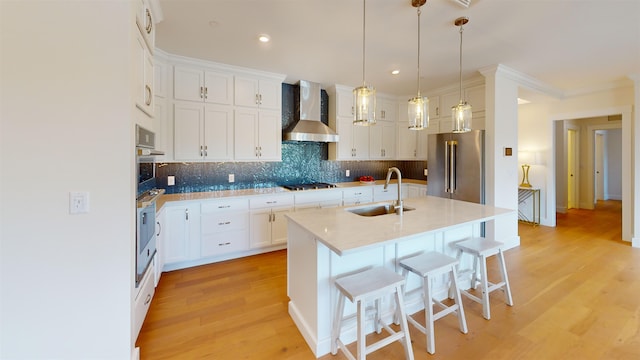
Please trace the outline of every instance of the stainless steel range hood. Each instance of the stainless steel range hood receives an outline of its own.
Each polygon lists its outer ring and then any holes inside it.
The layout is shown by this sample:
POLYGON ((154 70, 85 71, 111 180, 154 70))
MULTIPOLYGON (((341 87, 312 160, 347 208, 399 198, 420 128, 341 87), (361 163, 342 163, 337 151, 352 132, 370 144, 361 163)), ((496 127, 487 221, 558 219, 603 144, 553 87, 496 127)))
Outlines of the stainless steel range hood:
POLYGON ((296 123, 285 131, 283 140, 321 142, 337 142, 339 138, 338 134, 326 125, 321 122, 321 92, 320 85, 316 83, 301 80, 299 83, 299 99, 296 105, 295 117, 296 123))

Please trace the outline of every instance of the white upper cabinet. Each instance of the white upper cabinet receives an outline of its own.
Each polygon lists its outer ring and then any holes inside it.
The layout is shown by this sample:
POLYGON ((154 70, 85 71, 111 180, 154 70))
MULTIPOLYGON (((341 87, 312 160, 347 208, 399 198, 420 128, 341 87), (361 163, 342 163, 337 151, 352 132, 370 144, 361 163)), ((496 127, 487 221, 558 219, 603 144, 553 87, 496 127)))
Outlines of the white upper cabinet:
POLYGON ((396 122, 379 121, 376 125, 371 126, 369 130, 370 139, 369 146, 369 159, 394 159, 396 156, 396 122))
POLYGON ((145 41, 141 33, 136 32, 135 37, 135 44, 134 85, 134 97, 136 106, 150 117, 153 117, 154 111, 154 95, 153 91, 154 87, 154 65, 153 58, 145 41))
POLYGON ((441 115, 440 98, 439 96, 430 96, 428 97, 429 101, 429 115, 430 119, 436 119, 440 118, 441 115))
MULTIPOLYGON (((344 88, 340 91, 337 91, 332 99, 335 103, 336 115, 340 117, 354 117, 353 95, 353 91, 346 88, 344 88)), ((330 108, 331 106, 331 100, 330 102, 330 108)))
POLYGON ((183 66, 176 66, 174 69, 174 98, 177 100, 183 100, 212 103, 226 105, 231 105, 233 97, 233 75, 225 72, 208 70, 183 66))
POLYGON ((136 8, 136 24, 146 43, 151 53, 153 53, 155 45, 155 26, 154 17, 148 0, 134 0, 136 8))
POLYGON ((379 97, 376 101, 376 121, 388 121, 393 122, 397 121, 398 117, 398 102, 390 98, 383 97, 379 97))
POLYGON ((235 99, 234 105, 239 106, 277 110, 275 109, 281 109, 281 102, 282 82, 277 80, 256 78, 257 77, 236 76, 234 89, 235 99))
POLYGON ((174 152, 175 160, 204 160, 221 161, 233 159, 233 111, 231 107, 211 104, 197 104, 186 102, 175 102, 174 107, 174 152))
POLYGON ((256 109, 244 108, 238 108, 235 110, 234 133, 234 146, 235 160, 248 161, 255 161, 259 160, 270 161, 281 161, 281 115, 279 111, 259 111, 256 109))

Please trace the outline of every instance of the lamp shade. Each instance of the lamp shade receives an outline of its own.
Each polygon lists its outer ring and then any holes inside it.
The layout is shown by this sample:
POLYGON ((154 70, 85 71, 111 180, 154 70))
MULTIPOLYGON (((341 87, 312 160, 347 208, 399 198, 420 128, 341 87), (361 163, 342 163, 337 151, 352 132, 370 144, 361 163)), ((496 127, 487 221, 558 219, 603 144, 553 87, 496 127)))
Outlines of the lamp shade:
POLYGON ((453 127, 452 132, 456 133, 460 133, 467 132, 471 131, 472 113, 472 107, 466 102, 461 100, 459 104, 452 107, 452 113, 453 127))
POLYGON ((411 130, 421 130, 429 126, 429 115, 428 110, 429 106, 429 102, 428 98, 424 97, 415 97, 409 100, 408 111, 409 126, 407 127, 411 130))
POLYGON ((364 85, 353 90, 354 100, 354 120, 352 124, 366 126, 376 124, 375 114, 376 110, 376 91, 374 87, 364 85))

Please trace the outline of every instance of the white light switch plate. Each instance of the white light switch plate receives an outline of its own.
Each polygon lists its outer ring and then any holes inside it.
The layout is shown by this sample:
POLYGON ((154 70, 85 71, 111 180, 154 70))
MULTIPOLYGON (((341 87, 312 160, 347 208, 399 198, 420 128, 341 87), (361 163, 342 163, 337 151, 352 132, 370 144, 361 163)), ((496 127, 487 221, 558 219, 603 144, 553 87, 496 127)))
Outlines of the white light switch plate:
POLYGON ((69 214, 80 214, 89 212, 89 192, 69 192, 69 214))
POLYGON ((345 176, 348 177, 350 176, 350 170, 346 170, 345 172, 345 176))
POLYGON ((168 176, 167 179, 167 185, 170 186, 174 186, 175 184, 175 176, 168 176))

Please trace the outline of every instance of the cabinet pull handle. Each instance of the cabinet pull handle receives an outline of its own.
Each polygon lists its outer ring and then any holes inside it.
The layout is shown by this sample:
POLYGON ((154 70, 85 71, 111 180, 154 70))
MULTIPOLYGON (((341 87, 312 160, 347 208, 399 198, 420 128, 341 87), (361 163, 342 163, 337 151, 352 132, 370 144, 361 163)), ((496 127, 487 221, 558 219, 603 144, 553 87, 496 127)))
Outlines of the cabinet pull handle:
POLYGON ((147 294, 147 296, 145 300, 144 305, 148 305, 150 303, 151 299, 151 294, 147 294))
POLYGON ((162 226, 160 222, 158 220, 157 224, 158 228, 158 232, 157 232, 156 236, 160 236, 162 230, 162 226))
POLYGON ((230 205, 221 205, 217 207, 221 209, 224 208, 229 208, 232 206, 230 205))
POLYGON ((228 221, 225 221, 227 222, 219 222, 218 224, 219 226, 228 225, 232 222, 228 221))
POLYGON ((201 86, 200 89, 200 97, 203 98, 204 98, 204 87, 201 86))
POLYGON ((208 88, 206 87, 204 87, 204 99, 207 99, 208 97, 208 88))
POLYGON ((226 246, 231 244, 230 242, 226 242, 224 243, 220 243, 217 245, 222 246, 226 246))
POLYGON ((188 222, 189 218, 189 213, 188 209, 185 209, 185 218, 188 222))
POLYGON ((262 96, 263 95, 259 94, 259 104, 262 104, 262 96))
POLYGON ((206 144, 204 147, 204 156, 206 157, 208 154, 208 147, 206 144))
POLYGON ((436 107, 436 115, 439 116, 439 107, 436 107))
POLYGON ((152 91, 149 85, 145 85, 145 104, 148 106, 150 106, 152 99, 152 91))
POLYGON ((270 204, 275 204, 278 202, 276 201, 268 201, 265 203, 270 204))
POLYGON ((202 150, 204 150, 202 145, 200 145, 200 155, 201 157, 204 156, 204 151, 202 150))
POLYGON ((258 104, 259 104, 259 95, 257 94, 255 94, 255 103, 258 104))
POLYGON ((147 22, 145 29, 148 35, 149 34, 152 32, 153 23, 151 15, 149 8, 145 9, 147 22))

